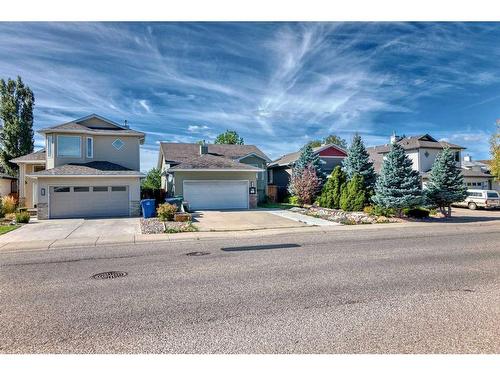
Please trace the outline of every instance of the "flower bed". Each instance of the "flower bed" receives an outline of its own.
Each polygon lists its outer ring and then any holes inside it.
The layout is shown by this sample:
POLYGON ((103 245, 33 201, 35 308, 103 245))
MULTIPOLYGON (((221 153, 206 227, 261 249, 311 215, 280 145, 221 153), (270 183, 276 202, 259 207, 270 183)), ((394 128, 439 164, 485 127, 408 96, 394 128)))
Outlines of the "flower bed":
POLYGON ((156 218, 151 218, 147 219, 141 219, 141 234, 150 234, 171 233, 190 232, 197 231, 197 228, 190 222, 163 222, 156 218))
POLYGON ((315 206, 311 206, 309 207, 296 207, 289 209, 291 211, 315 217, 348 225, 366 224, 387 223, 401 222, 403 220, 396 218, 392 218, 381 216, 369 215, 363 212, 348 212, 340 210, 326 208, 315 206))

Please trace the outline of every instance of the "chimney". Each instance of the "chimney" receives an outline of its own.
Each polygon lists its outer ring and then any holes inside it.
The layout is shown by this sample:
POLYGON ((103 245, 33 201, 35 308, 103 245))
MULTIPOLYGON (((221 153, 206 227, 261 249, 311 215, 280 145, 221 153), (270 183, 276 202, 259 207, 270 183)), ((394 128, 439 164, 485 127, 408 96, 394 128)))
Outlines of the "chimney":
POLYGON ((394 130, 390 138, 390 144, 393 144, 399 141, 400 139, 400 137, 396 135, 396 133, 394 130))
POLYGON ((208 154, 208 146, 205 142, 204 140, 200 145, 200 155, 203 155, 208 154))
POLYGON ((464 156, 463 159, 464 162, 471 162, 472 160, 471 156, 468 154, 464 156))
POLYGON ((128 121, 126 120, 124 120, 124 128, 128 129, 129 128, 128 121))

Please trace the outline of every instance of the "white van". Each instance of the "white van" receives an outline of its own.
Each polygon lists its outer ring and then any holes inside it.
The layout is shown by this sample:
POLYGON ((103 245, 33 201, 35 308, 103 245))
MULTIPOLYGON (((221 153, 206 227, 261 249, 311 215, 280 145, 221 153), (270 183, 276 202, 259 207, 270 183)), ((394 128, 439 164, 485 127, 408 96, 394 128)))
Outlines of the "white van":
POLYGON ((500 197, 499 193, 495 190, 489 190, 471 189, 467 191, 467 198, 463 202, 459 202, 454 204, 456 206, 467 207, 472 210, 479 208, 500 208, 500 197))

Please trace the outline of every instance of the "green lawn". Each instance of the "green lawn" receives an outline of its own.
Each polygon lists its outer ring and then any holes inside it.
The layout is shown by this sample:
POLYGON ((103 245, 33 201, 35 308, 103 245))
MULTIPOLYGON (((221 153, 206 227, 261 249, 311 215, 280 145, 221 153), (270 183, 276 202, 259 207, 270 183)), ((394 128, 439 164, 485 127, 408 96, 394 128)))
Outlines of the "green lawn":
POLYGON ((19 225, 0 225, 0 235, 1 235, 16 229, 20 227, 19 225))
POLYGON ((260 203, 258 206, 258 207, 263 208, 272 208, 285 209, 283 210, 289 209, 293 207, 297 207, 297 205, 286 203, 260 203))

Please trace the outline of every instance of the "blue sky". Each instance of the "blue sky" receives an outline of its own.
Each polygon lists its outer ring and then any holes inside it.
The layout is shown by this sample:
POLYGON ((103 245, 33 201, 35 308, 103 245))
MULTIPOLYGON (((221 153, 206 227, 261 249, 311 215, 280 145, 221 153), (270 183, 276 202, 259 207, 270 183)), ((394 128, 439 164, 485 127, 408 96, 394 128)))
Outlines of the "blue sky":
MULTIPOLYGON (((238 131, 248 144, 256 144, 272 158, 297 149, 309 140, 335 133, 349 140, 356 130, 362 135, 367 145, 386 144, 391 132, 409 135, 425 133, 465 146, 475 159, 488 158, 488 137, 494 131, 496 118, 500 118, 500 23, 151 23, 0 23, 0 78, 20 76, 33 90, 36 98, 35 129, 57 124, 95 112, 118 122, 127 119, 132 128, 148 133, 141 155, 141 169, 146 170, 156 163, 159 141, 192 142, 203 139, 211 142, 218 133, 230 128, 238 131)), ((37 137, 36 144, 42 147, 43 141, 37 137)))

